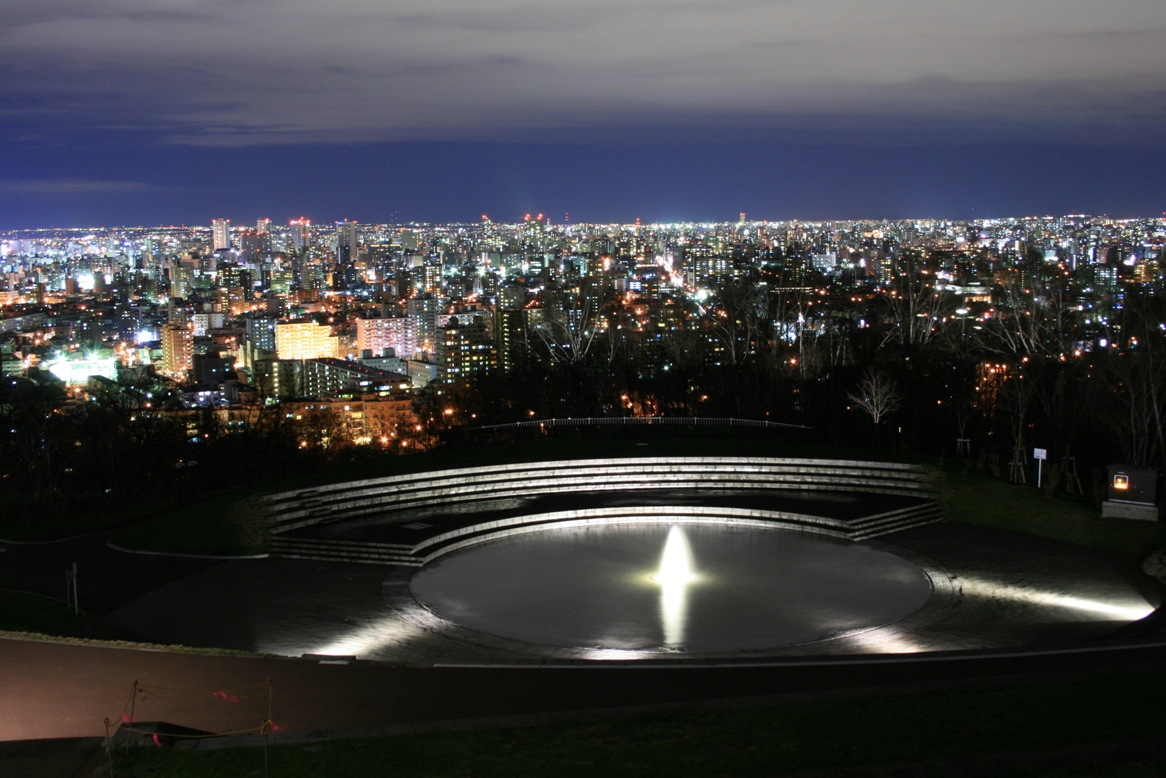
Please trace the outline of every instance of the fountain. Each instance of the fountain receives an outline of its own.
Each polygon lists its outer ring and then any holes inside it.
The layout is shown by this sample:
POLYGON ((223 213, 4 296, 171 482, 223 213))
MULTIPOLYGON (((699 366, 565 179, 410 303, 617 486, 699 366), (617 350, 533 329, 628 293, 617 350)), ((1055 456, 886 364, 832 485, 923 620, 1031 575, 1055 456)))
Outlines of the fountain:
POLYGON ((943 579, 933 578, 914 563, 887 550, 810 534, 747 526, 674 521, 664 524, 651 522, 556 528, 511 536, 463 548, 392 580, 391 604, 418 626, 469 642, 560 657, 625 659, 665 654, 693 656, 759 655, 797 645, 833 641, 861 632, 868 650, 877 628, 900 623, 928 603, 943 579))
POLYGON ((652 579, 661 586, 661 598, 660 605, 665 645, 670 648, 683 648, 685 626, 687 618, 686 587, 697 579, 693 570, 692 555, 687 538, 679 525, 673 524, 669 528, 659 569, 652 579))

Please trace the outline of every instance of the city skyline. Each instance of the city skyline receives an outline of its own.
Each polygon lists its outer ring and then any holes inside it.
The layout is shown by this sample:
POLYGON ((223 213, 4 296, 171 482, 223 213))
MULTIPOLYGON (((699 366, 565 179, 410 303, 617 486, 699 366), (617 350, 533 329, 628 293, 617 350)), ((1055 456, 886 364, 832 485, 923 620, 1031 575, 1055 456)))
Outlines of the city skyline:
POLYGON ((53 4, 16 2, 0 25, 0 93, 7 107, 0 115, 0 229, 128 223, 196 223, 214 212, 245 222, 267 215, 279 222, 304 214, 369 221, 467 222, 485 212, 504 222, 536 210, 573 221, 725 221, 744 210, 759 219, 968 218, 1023 213, 1085 213, 1151 217, 1164 211, 1158 184, 1166 174, 1166 109, 1159 86, 1166 77, 1166 55, 1158 44, 1166 22, 1155 2, 967 4, 836 0, 827 3, 589 2, 562 6, 524 1, 484 9, 458 0, 432 4, 397 3, 391 11, 350 0, 319 8, 299 3, 226 9, 210 2, 186 3, 180 11, 156 0, 117 0, 98 9, 65 0, 53 4))

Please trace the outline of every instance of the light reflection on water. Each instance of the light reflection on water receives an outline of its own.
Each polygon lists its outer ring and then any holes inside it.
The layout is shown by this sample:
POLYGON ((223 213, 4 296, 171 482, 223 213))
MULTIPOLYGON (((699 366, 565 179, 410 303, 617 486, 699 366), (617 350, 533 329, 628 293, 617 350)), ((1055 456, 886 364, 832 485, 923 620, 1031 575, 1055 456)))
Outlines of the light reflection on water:
POLYGON ((661 557, 660 567, 652 579, 661 586, 660 607, 665 646, 680 649, 684 644, 684 633, 687 616, 687 587, 697 579, 694 567, 691 550, 686 535, 680 526, 674 524, 670 526, 661 557))
POLYGON ((441 557, 416 574, 409 586, 418 603, 442 617, 473 630, 544 645, 607 650, 680 650, 696 653, 767 648, 820 640, 892 622, 920 608, 932 592, 926 574, 904 558, 859 544, 785 531, 696 524, 673 531, 663 524, 628 524, 555 530, 502 539, 441 557), (689 541, 667 552, 669 533, 689 541))

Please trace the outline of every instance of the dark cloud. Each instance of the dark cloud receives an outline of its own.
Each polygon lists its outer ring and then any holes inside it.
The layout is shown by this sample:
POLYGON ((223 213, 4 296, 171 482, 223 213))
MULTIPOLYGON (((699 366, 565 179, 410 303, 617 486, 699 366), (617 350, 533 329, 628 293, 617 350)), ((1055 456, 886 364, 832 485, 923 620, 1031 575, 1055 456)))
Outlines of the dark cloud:
POLYGON ((782 2, 690 0, 583 0, 558 4, 520 0, 491 7, 469 0, 343 0, 326 4, 297 0, 187 0, 107 0, 103 3, 18 0, 7 7, 0 28, 0 101, 80 127, 149 124, 172 142, 225 145, 444 137, 565 136, 649 125, 659 116, 697 128, 712 124, 751 134, 759 122, 777 128, 826 116, 860 126, 894 127, 903 120, 944 125, 956 133, 972 125, 998 134, 1081 125, 1081 141, 1092 137, 1094 127, 1135 127, 1162 113, 1166 63, 1160 0, 1117 0, 1103 5, 1083 0, 895 0, 789 0, 782 2))
POLYGON ((0 19, 0 29, 7 29, 47 25, 68 21, 85 20, 123 20, 133 22, 154 22, 177 23, 196 21, 206 21, 212 18, 209 14, 179 8, 165 7, 161 4, 122 4, 115 1, 96 3, 85 0, 8 0, 0 19))
POLYGON ((134 194, 161 190, 158 186, 141 182, 112 180, 96 180, 76 178, 64 179, 0 179, 0 194, 11 196, 40 197, 87 197, 99 195, 134 194))

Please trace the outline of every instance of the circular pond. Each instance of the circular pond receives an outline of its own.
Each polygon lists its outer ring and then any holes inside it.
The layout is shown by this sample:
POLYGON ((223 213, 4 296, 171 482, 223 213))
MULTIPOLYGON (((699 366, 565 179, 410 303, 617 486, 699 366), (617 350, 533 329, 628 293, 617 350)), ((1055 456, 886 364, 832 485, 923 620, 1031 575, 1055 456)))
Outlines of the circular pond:
POLYGON ((413 575, 408 585, 413 600, 438 622, 453 625, 460 632, 567 649, 646 653, 721 654, 747 652, 833 639, 891 624, 921 609, 933 595, 932 576, 908 559, 884 549, 813 534, 728 525, 630 524, 559 528, 496 539, 441 556, 413 575))

